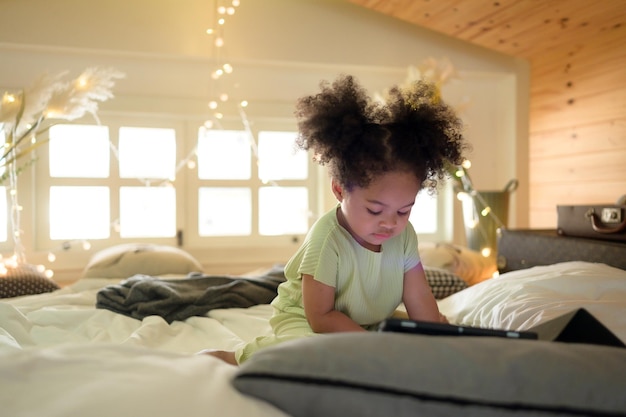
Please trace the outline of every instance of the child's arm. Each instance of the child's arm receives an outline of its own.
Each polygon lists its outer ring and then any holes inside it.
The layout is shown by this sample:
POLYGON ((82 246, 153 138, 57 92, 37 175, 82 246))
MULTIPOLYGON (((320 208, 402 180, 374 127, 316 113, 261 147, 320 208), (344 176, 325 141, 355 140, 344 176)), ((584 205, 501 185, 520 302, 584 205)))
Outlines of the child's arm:
POLYGON ((351 331, 365 331, 361 326, 345 314, 334 309, 335 300, 335 288, 327 285, 315 280, 312 275, 303 274, 302 279, 302 285, 303 299, 305 314, 310 325, 314 332, 319 333, 344 332, 351 331))
POLYGON ((447 322, 444 316, 440 314, 436 301, 428 284, 422 264, 420 263, 415 267, 404 274, 403 295, 403 301, 410 319, 415 320, 437 322, 447 322))

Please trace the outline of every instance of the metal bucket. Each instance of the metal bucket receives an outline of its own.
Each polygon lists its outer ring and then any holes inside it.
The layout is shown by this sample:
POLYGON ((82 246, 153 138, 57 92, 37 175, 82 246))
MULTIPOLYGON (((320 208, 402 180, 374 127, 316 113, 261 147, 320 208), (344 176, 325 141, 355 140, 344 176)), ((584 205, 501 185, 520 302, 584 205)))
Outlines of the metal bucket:
POLYGON ((495 257, 496 253, 497 237, 497 229, 501 227, 507 227, 508 223, 509 205, 510 194, 516 190, 519 184, 517 179, 510 180, 502 191, 474 191, 462 200, 463 216, 466 238, 466 244, 470 249, 481 252, 485 257, 495 257))

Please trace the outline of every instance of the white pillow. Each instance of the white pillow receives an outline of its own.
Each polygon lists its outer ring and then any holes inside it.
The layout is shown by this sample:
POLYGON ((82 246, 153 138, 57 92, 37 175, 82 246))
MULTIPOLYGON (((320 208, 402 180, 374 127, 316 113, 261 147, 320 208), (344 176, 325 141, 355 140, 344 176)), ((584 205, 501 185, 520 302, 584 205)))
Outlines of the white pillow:
POLYGON ((202 272, 202 265, 191 255, 182 249, 165 245, 130 243, 115 246, 102 250, 93 255, 83 272, 83 278, 127 278, 137 274, 152 275, 181 274, 185 275, 192 272, 202 272))

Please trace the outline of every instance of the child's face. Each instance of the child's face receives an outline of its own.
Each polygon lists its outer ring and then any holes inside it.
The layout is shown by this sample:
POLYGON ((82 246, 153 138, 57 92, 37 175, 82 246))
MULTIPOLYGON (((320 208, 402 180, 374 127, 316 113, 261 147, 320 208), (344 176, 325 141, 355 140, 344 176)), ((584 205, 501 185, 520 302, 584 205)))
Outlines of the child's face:
POLYGON ((374 181, 366 188, 354 187, 351 191, 347 191, 334 181, 332 185, 334 194, 341 203, 341 212, 339 216, 339 223, 350 232, 353 237, 363 246, 371 250, 378 251, 383 242, 401 233, 407 225, 410 213, 421 185, 420 181, 411 173, 398 171, 385 174, 374 181))

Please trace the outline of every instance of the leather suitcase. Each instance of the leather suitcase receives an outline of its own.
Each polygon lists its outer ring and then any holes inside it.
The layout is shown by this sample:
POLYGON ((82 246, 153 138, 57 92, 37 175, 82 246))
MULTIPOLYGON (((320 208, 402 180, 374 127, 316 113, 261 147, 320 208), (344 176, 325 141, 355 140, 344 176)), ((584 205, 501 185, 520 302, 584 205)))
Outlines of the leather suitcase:
POLYGON ((604 263, 617 268, 626 269, 626 243, 559 235, 555 229, 520 229, 516 230, 500 228, 498 232, 498 268, 500 273, 543 265, 548 265, 561 262, 574 261, 580 261, 604 263))
POLYGON ((626 242, 626 205, 605 204, 607 205, 557 205, 557 230, 559 234, 566 236, 571 236, 605 240, 621 241, 626 242))

